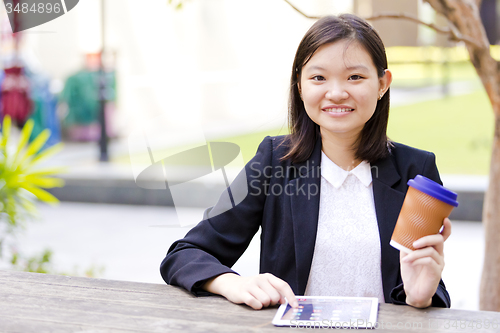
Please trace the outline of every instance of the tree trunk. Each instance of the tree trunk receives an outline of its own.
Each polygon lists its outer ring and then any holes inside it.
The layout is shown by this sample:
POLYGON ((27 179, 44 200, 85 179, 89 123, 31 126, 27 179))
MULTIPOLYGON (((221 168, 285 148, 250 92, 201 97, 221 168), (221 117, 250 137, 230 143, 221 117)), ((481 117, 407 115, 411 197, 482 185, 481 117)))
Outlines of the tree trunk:
POLYGON ((495 117, 495 131, 490 169, 489 187, 485 197, 483 212, 483 222, 485 234, 485 253, 480 290, 480 310, 500 311, 500 118, 497 111, 495 117))
POLYGON ((485 88, 493 108, 495 119, 495 127, 488 189, 485 196, 483 212, 483 220, 485 235, 485 254, 480 291, 480 310, 500 311, 500 68, 498 62, 491 57, 486 33, 479 15, 479 8, 480 0, 426 0, 436 11, 446 17, 457 29, 461 34, 473 38, 479 45, 467 44, 470 59, 476 70, 485 88))

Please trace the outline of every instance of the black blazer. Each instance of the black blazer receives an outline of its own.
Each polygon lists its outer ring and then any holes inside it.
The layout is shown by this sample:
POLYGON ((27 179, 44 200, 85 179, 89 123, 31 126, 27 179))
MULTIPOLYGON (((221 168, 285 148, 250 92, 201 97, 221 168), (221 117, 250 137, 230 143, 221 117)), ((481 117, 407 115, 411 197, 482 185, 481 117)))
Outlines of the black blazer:
MULTIPOLYGON (((319 210, 321 142, 319 137, 310 159, 295 165, 288 160, 281 162, 280 158, 287 152, 283 142, 284 136, 276 137, 266 137, 260 145, 255 156, 245 167, 246 174, 240 173, 230 187, 231 191, 236 192, 248 187, 248 194, 242 202, 230 209, 231 205, 226 196, 222 196, 214 207, 206 211, 203 220, 186 234, 185 238, 172 244, 160 268, 163 279, 169 284, 180 286, 198 295, 205 294, 200 288, 206 280, 224 273, 233 272, 230 268, 244 252, 258 229, 262 227, 261 242, 260 273, 270 273, 288 282, 296 296, 304 294, 311 266, 315 244, 319 210)), ((435 162, 434 154, 396 143, 388 157, 371 164, 373 183, 373 191, 381 244, 381 268, 384 296, 387 303, 405 304, 405 297, 400 271, 399 252, 389 244, 407 189, 407 181, 420 174, 441 183, 435 162)), ((450 307, 450 298, 442 280, 432 301, 433 306, 450 307)))

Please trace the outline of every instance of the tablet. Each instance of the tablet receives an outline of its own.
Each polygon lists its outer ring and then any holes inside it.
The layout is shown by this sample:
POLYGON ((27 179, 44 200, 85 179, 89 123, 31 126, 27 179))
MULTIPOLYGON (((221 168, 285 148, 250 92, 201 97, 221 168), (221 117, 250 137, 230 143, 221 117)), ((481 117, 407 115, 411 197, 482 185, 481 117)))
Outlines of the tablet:
POLYGON ((276 326, 289 326, 297 328, 376 328, 378 308, 378 298, 368 297, 339 297, 317 296, 297 296, 299 307, 294 309, 287 303, 281 305, 278 310, 272 322, 276 326))

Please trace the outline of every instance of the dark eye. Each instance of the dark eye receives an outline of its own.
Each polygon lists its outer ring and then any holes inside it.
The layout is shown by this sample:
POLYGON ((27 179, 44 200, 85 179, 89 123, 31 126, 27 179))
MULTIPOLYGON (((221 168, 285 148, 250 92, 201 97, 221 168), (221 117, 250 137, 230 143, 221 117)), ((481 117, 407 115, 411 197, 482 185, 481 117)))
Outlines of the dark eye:
POLYGON ((325 79, 324 77, 320 75, 315 75, 317 76, 312 77, 312 80, 317 81, 324 81, 325 79))
POLYGON ((351 75, 349 78, 349 80, 359 80, 363 78, 362 76, 358 75, 351 75))

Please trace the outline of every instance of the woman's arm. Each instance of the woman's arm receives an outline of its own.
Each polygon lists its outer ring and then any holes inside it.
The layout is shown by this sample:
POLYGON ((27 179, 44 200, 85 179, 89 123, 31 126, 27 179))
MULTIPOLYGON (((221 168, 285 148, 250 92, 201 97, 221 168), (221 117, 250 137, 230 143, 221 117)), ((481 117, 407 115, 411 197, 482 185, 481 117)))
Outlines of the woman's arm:
POLYGON ((261 274, 250 277, 243 277, 230 273, 226 273, 218 276, 207 281, 202 288, 212 293, 222 295, 232 302, 238 304, 246 304, 255 309, 259 309, 280 303, 284 304, 287 300, 292 307, 297 307, 298 303, 290 286, 284 281, 269 273, 261 274))
MULTIPOLYGON (((419 249, 409 254, 400 251, 400 266, 406 304, 420 308, 431 306, 450 307, 450 300, 449 295, 441 278, 442 272, 444 268, 444 252, 443 254, 444 243, 451 233, 451 221, 446 217, 443 222, 444 229, 438 234, 424 237, 418 240, 414 243, 414 247, 419 249)), ((435 161, 435 155, 429 152, 427 158, 423 166, 422 175, 440 184, 442 184, 435 161)))
POLYGON ((222 295, 236 303, 245 303, 256 309, 283 302, 285 297, 292 303, 296 301, 292 290, 286 282, 270 274, 262 274, 255 277, 241 277, 230 268, 244 252, 262 223, 263 209, 266 197, 264 188, 269 181, 270 173, 266 170, 272 167, 273 157, 273 139, 267 136, 260 145, 256 155, 245 167, 245 172, 240 173, 231 186, 232 192, 239 191, 233 186, 243 186, 248 188, 248 193, 244 200, 234 207, 228 210, 228 202, 222 197, 209 213, 207 218, 194 227, 184 238, 174 243, 170 248, 166 257, 163 261, 160 269, 163 279, 169 284, 181 286, 197 295, 205 294, 209 292, 222 295))
POLYGON ((432 305, 432 299, 439 286, 444 265, 444 255, 443 253, 444 243, 451 233, 451 221, 446 217, 443 222, 444 227, 441 233, 420 238, 419 240, 415 241, 413 245, 417 250, 407 254, 401 250, 400 255, 401 271, 406 297, 406 303, 412 306, 420 308, 424 308, 432 305))

